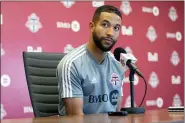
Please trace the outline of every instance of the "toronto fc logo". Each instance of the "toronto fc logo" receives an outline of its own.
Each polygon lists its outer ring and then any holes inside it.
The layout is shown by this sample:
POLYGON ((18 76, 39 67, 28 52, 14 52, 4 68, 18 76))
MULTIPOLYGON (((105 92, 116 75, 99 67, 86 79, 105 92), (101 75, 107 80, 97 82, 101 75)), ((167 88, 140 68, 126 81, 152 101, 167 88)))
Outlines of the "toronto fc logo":
POLYGON ((123 1, 120 7, 120 8, 125 15, 129 15, 132 11, 132 6, 131 8, 130 2, 126 1, 124 1, 124 3, 123 1))
POLYGON ((32 33, 36 33, 37 32, 43 27, 41 23, 40 22, 39 17, 34 13, 32 13, 29 17, 28 15, 28 19, 25 25, 32 33))
POLYGON ((119 74, 113 73, 112 74, 110 79, 110 83, 115 87, 120 87, 121 83, 120 79, 118 75, 119 74))
POLYGON ((168 16, 171 20, 171 21, 175 22, 177 20, 178 16, 176 9, 173 7, 172 6, 169 10, 168 16))
POLYGON ((154 42, 156 40, 158 35, 157 36, 156 30, 153 26, 149 26, 148 29, 147 34, 146 32, 146 37, 152 42, 154 42))

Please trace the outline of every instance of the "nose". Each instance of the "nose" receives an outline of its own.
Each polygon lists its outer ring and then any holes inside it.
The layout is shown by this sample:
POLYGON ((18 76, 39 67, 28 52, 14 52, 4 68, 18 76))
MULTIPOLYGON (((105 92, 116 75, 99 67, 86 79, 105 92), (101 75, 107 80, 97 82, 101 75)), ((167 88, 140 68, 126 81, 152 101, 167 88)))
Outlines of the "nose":
POLYGON ((112 37, 114 33, 114 30, 111 26, 107 31, 107 35, 111 37, 112 37))

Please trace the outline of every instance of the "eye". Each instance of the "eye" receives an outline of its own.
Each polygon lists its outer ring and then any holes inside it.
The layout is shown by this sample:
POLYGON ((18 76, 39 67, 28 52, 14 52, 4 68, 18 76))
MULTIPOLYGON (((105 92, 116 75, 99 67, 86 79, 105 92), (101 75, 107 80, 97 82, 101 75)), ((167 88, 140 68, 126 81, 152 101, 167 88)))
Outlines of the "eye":
POLYGON ((104 27, 108 27, 108 23, 103 23, 102 26, 104 27))
POLYGON ((120 26, 118 26, 114 27, 115 30, 118 31, 120 30, 120 26))

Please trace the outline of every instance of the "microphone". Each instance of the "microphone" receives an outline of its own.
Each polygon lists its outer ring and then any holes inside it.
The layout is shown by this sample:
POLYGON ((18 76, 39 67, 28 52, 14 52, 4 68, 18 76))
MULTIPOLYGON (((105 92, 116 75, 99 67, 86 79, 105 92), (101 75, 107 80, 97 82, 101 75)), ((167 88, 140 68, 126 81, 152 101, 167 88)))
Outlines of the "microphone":
POLYGON ((127 53, 123 48, 119 47, 114 50, 114 56, 117 61, 122 62, 120 63, 124 66, 123 67, 127 66, 130 70, 129 81, 130 79, 130 87, 131 103, 131 107, 125 108, 121 108, 121 111, 127 111, 128 113, 135 114, 143 113, 145 112, 145 108, 141 107, 140 107, 142 104, 144 100, 146 94, 147 86, 146 81, 144 77, 141 72, 140 72, 135 64, 134 64, 137 60, 133 55, 128 53, 127 55, 127 53), (139 107, 135 107, 134 104, 134 83, 133 85, 134 80, 134 76, 135 72, 141 77, 144 79, 145 85, 146 86, 145 93, 143 99, 139 107))
POLYGON ((134 64, 137 60, 133 55, 126 52, 123 48, 119 47, 115 49, 114 52, 115 59, 120 62, 121 62, 121 63, 124 67, 126 64, 128 68, 132 71, 136 72, 140 77, 144 78, 144 77, 140 71, 139 71, 138 67, 134 64))

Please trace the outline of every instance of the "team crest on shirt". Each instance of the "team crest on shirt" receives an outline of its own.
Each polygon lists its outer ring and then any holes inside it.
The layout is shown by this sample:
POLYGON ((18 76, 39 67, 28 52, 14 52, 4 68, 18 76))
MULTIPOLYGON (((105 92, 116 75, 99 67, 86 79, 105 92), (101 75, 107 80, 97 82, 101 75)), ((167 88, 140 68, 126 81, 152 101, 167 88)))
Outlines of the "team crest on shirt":
POLYGON ((113 73, 112 74, 110 79, 110 83, 115 87, 120 87, 121 83, 121 81, 118 75, 119 74, 113 73))

